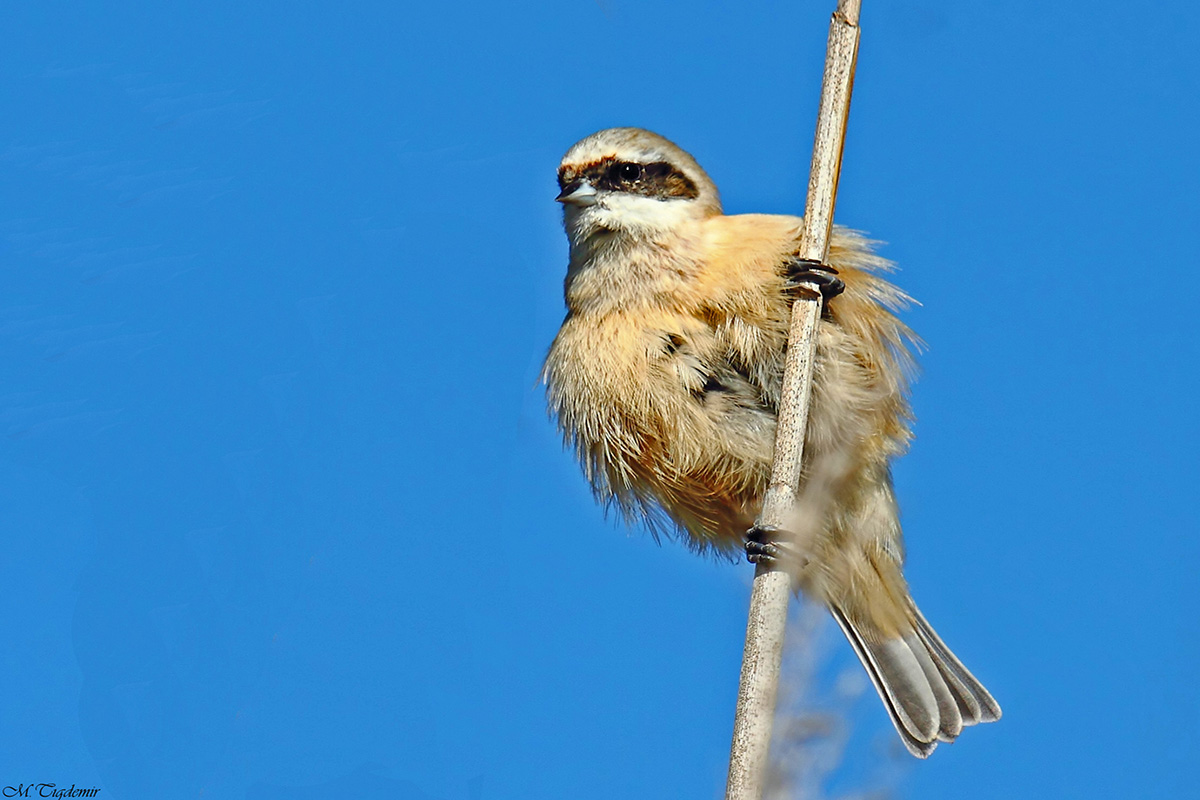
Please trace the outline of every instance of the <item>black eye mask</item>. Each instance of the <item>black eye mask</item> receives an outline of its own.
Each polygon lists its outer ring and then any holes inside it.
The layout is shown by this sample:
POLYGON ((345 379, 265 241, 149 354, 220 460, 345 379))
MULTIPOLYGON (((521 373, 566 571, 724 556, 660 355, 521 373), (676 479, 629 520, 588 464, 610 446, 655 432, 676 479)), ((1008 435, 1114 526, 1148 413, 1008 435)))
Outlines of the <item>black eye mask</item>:
POLYGON ((559 185, 564 191, 570 186, 586 180, 598 191, 614 191, 627 192, 657 199, 694 199, 700 195, 695 183, 682 172, 667 162, 656 162, 645 164, 616 160, 610 157, 579 168, 567 166, 559 170, 559 185))

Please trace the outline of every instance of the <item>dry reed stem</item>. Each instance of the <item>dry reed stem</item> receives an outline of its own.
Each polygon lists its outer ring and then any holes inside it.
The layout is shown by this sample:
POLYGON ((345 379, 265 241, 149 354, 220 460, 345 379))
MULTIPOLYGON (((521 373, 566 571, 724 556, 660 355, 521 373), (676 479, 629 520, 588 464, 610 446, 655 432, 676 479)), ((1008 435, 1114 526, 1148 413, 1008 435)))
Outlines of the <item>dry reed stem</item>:
MULTIPOLYGON (((785 568, 760 563, 756 568, 751 598, 725 800, 761 800, 768 758, 792 579, 785 568)), ((823 262, 827 256, 859 37, 859 0, 839 0, 830 28, 799 256, 823 262)), ((821 296, 815 289, 794 303, 779 413, 772 475, 758 523, 763 528, 784 529, 795 503, 799 484, 815 354, 815 333, 821 311, 821 296)))

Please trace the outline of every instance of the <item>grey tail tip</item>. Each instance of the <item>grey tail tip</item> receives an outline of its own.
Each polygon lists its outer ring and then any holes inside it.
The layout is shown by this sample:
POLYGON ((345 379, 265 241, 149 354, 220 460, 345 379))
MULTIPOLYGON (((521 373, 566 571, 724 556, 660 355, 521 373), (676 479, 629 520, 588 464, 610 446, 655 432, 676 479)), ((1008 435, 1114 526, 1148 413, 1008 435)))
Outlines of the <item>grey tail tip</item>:
POLYGON ((917 758, 927 758, 941 742, 953 742, 965 727, 998 720, 1002 713, 999 704, 944 643, 913 603, 911 607, 916 623, 914 629, 906 635, 875 642, 864 636, 840 608, 832 608, 832 613, 866 670, 906 748, 917 758))

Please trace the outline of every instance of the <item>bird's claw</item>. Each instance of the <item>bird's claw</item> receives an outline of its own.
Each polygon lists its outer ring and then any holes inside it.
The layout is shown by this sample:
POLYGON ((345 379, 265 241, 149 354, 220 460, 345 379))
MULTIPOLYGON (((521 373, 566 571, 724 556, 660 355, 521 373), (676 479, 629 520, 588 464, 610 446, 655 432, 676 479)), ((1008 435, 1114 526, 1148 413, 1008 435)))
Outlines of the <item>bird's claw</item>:
POLYGON ((756 564, 761 563, 769 564, 777 562, 782 555, 781 549, 775 544, 785 532, 780 529, 770 526, 764 526, 756 523, 745 535, 745 548, 748 562, 756 564))
POLYGON ((810 259, 792 258, 787 264, 787 287, 792 291, 816 288, 826 302, 845 291, 845 283, 839 278, 837 269, 822 262, 810 259))

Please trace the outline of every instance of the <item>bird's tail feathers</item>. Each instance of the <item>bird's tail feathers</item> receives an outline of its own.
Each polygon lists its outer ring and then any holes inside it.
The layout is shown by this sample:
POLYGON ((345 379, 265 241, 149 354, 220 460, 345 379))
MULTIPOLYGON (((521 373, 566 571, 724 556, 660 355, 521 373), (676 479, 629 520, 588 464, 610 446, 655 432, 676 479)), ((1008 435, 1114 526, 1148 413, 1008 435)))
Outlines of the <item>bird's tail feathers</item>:
POLYGON ((918 758, 926 758, 941 741, 953 741, 964 727, 1001 718, 1001 709, 992 696, 948 648, 913 603, 911 607, 915 621, 915 628, 905 635, 877 640, 865 636, 840 608, 832 608, 833 615, 866 669, 907 749, 918 758))

